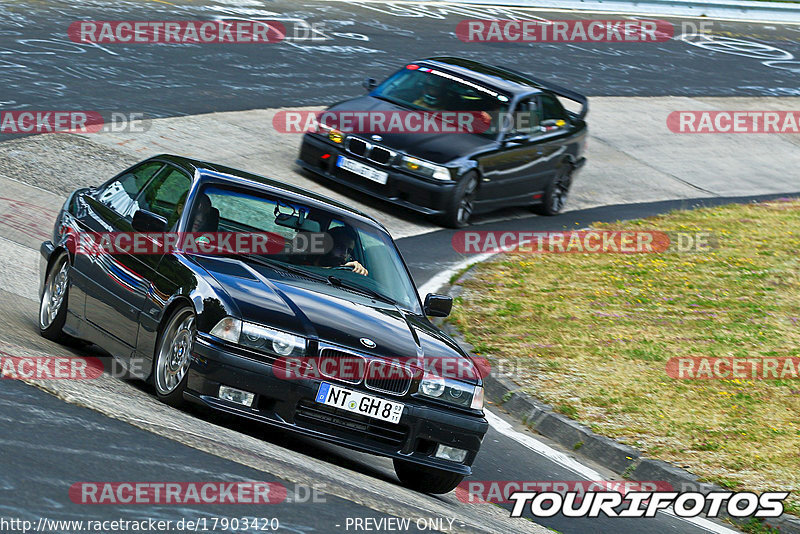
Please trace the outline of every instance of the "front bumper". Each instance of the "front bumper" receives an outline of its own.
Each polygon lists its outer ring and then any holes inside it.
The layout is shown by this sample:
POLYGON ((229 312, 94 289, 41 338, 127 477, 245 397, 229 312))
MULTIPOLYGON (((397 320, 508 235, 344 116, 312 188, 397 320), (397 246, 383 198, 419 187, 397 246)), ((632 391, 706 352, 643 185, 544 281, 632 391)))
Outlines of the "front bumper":
MULTIPOLYGON (((398 425, 335 409, 315 402, 315 396, 322 380, 300 378, 289 380, 276 376, 269 361, 252 359, 203 336, 198 336, 192 355, 185 398, 215 409, 277 426, 360 451, 409 461, 426 466, 468 475, 488 427, 485 418, 420 404, 411 396, 385 398, 405 403, 405 409, 398 425), (217 398, 220 384, 256 394, 252 408, 217 398), (468 450, 464 463, 451 462, 433 457, 437 443, 468 450)), ((341 383, 342 387, 353 388, 351 384, 341 383)), ((383 396, 370 390, 370 395, 383 396)))
POLYGON ((451 201, 456 182, 438 182, 410 175, 395 169, 381 166, 345 151, 343 146, 333 144, 310 134, 305 134, 297 163, 302 167, 326 178, 372 196, 423 214, 436 215, 444 213, 447 209, 447 204, 451 201), (339 154, 386 172, 390 175, 385 185, 374 182, 335 166, 339 154), (324 154, 330 155, 323 159, 324 154))

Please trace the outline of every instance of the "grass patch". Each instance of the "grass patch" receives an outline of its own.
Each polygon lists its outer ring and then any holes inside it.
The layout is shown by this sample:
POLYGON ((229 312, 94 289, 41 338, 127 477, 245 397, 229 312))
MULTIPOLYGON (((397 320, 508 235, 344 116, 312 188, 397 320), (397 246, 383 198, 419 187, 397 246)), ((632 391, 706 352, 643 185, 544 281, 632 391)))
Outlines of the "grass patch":
POLYGON ((608 230, 710 231, 719 242, 715 250, 695 253, 632 254, 507 254, 475 267, 451 317, 470 343, 497 357, 511 361, 519 376, 512 377, 527 392, 556 407, 558 411, 585 424, 597 432, 636 445, 649 456, 677 463, 707 480, 724 481, 726 486, 755 491, 789 490, 788 508, 798 513, 800 498, 800 380, 674 380, 665 373, 666 361, 675 356, 704 357, 800 357, 800 201, 794 200, 673 212, 646 220, 594 225, 608 230))

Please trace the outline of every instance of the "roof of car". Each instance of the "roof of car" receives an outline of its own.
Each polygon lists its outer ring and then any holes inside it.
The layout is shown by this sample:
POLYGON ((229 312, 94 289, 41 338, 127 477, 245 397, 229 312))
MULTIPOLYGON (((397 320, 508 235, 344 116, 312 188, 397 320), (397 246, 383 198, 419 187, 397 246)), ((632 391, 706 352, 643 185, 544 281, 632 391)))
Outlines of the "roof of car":
POLYGON ((432 66, 436 66, 455 74, 469 78, 502 91, 514 94, 523 93, 529 93, 533 90, 539 90, 544 89, 540 84, 521 73, 503 67, 488 65, 476 61, 455 57, 433 57, 415 62, 432 66))
POLYGON ((306 189, 273 179, 218 164, 208 162, 171 154, 163 154, 150 158, 168 161, 182 167, 191 173, 198 171, 202 174, 206 171, 224 174, 260 183, 287 193, 291 196, 298 197, 302 196, 332 208, 344 214, 357 216, 368 220, 385 230, 382 224, 369 215, 346 204, 306 189))

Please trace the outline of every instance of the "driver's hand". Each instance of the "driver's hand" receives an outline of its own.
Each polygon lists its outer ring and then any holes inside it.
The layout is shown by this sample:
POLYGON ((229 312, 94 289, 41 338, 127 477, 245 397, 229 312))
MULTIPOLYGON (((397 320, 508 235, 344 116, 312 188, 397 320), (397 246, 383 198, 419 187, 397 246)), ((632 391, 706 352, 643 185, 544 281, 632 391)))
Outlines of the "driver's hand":
POLYGON ((343 267, 349 267, 357 274, 366 276, 368 273, 367 269, 361 265, 358 261, 351 261, 344 264, 343 267))

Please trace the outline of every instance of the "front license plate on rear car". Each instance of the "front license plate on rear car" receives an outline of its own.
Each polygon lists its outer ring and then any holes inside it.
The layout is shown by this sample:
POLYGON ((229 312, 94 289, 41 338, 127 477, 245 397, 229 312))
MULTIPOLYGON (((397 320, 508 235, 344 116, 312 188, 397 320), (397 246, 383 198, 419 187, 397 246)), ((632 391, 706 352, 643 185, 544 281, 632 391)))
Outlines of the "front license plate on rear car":
POLYGON ((316 398, 316 402, 348 411, 397 424, 403 412, 404 404, 387 400, 323 382, 320 386, 316 398))
POLYGON ((338 156, 336 165, 341 168, 380 184, 386 184, 388 179, 388 172, 380 171, 369 166, 342 156, 338 156))

